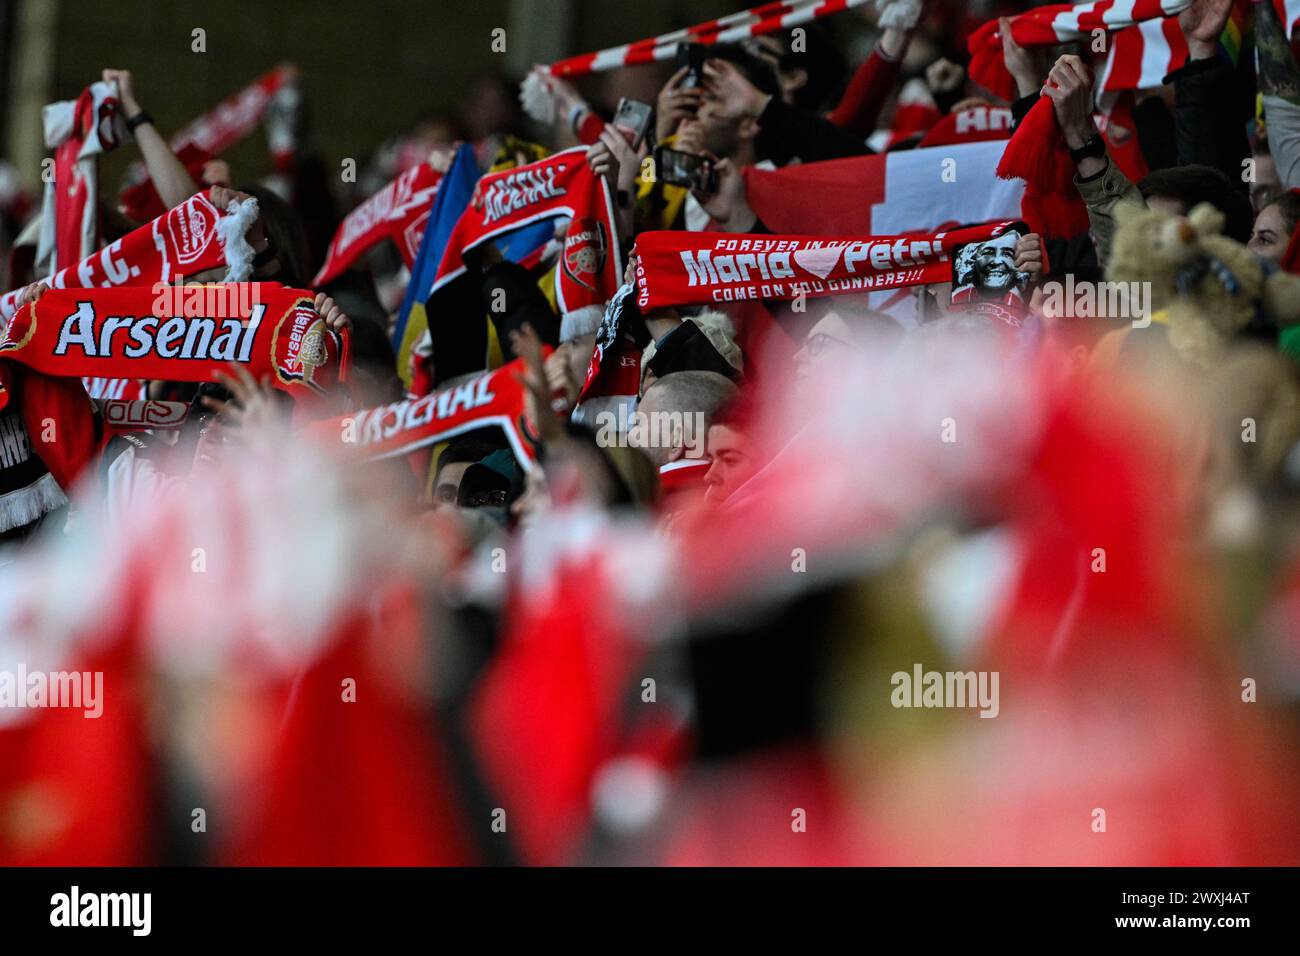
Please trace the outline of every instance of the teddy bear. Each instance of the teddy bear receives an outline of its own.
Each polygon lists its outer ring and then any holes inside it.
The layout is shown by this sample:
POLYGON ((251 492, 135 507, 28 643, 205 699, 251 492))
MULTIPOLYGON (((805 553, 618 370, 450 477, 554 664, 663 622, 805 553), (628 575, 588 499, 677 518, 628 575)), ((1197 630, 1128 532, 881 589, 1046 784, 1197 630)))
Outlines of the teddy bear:
POLYGON ((1219 361, 1231 340, 1257 319, 1279 330, 1300 323, 1300 277, 1275 269, 1237 241, 1221 235, 1225 216, 1207 202, 1197 205, 1185 218, 1132 203, 1120 203, 1115 209, 1117 227, 1105 275, 1110 283, 1146 283, 1150 316, 1167 331, 1169 345, 1188 363, 1207 368, 1219 361))

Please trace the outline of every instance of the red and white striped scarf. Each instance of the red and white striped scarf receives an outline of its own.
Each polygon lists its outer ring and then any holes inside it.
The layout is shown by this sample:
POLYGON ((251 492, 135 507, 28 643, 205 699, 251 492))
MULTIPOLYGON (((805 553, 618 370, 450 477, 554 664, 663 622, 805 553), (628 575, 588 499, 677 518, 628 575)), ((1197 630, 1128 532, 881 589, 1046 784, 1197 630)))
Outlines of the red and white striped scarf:
MULTIPOLYGON (((1109 43, 1110 57, 1101 87, 1104 92, 1160 85, 1164 76, 1181 65, 1188 52, 1176 15, 1191 5, 1192 0, 1094 0, 1077 4, 1054 4, 1034 9, 1011 19, 1012 35, 1022 47, 1042 47, 1077 41, 1090 41, 1098 30, 1115 35, 1109 43)), ((1015 99, 1016 87, 1002 60, 1002 43, 997 20, 990 20, 968 38, 968 49, 971 54, 970 75, 975 81, 1004 99, 1015 99)))
POLYGON ((680 43, 714 44, 739 42, 744 39, 785 29, 865 4, 870 0, 776 0, 750 9, 642 40, 564 59, 551 65, 550 72, 558 76, 577 77, 628 66, 665 60, 673 58, 680 43))

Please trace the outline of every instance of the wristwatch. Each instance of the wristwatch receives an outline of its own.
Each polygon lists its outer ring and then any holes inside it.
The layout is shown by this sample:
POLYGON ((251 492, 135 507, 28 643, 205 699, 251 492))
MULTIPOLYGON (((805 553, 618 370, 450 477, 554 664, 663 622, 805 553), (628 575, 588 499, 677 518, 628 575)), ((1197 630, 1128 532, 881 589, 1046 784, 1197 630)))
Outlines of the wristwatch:
POLYGON ((138 127, 145 124, 153 124, 153 117, 146 110, 141 110, 132 116, 125 119, 125 123, 127 130, 133 134, 138 127))
POLYGON ((1106 155, 1106 144, 1100 133, 1095 133, 1079 148, 1068 151, 1071 158, 1077 165, 1081 160, 1090 157, 1102 158, 1106 155))

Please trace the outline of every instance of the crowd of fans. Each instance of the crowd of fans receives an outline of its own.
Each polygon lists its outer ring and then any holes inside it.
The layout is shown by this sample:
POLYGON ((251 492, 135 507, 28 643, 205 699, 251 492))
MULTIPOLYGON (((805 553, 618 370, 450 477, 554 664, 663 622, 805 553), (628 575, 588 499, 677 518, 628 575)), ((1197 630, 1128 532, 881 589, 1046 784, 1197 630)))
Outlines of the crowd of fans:
MULTIPOLYGON (((330 104, 306 103, 292 73, 264 116, 275 164, 262 179, 215 156, 178 155, 148 117, 129 70, 105 69, 164 211, 207 189, 217 207, 257 199, 252 280, 308 290, 329 332, 348 338, 348 381, 309 408, 236 366, 210 382, 132 381, 129 399, 186 406, 178 426, 112 428, 99 395, 91 458, 53 490, 33 430, 52 417, 0 350, 0 586, 0 670, 102 672, 103 715, 0 708, 0 862, 169 863, 1278 864, 1297 860, 1295 710, 1300 692, 1300 294, 1300 186, 1300 72, 1273 4, 1198 0, 1174 17, 1189 51, 1161 86, 1099 96, 1102 58, 1087 42, 1053 47, 1018 44, 1010 21, 1033 3, 892 0, 659 63, 569 80, 538 67, 528 114, 503 79, 469 85, 460 111, 427 113, 342 182, 311 141, 330 104), (916 207, 1008 189, 1008 180, 964 174, 966 143, 1013 144, 1047 135, 1011 230, 954 253, 950 281, 880 292, 636 310, 639 235, 660 231, 844 236, 844 196, 903 189, 872 157, 933 156, 916 207), (627 301, 575 319, 555 300, 555 270, 567 268, 569 218, 526 255, 487 242, 465 256, 469 289, 427 298, 428 333, 402 343, 414 266, 384 242, 317 289, 312 285, 346 212, 421 162, 446 175, 468 144, 478 175, 525 166, 577 145, 608 192, 614 233, 583 254, 616 255, 627 301), (522 390, 518 421, 473 421, 433 443, 358 462, 319 435, 374 408, 456 389, 498 368, 522 390), (997 674, 1000 701, 935 704, 894 692, 913 671, 997 674), (1018 96, 1004 100, 967 76, 967 37, 999 17, 1002 60, 1018 96), (759 196, 762 174, 812 184, 784 205, 759 196), (1244 10, 1254 45, 1230 56, 1220 38, 1244 10), (666 181, 664 147, 694 160, 692 185, 666 181), (1131 292, 1125 308, 1076 306, 1114 282, 1131 292), (644 129, 614 116, 622 98, 654 107, 644 129), (626 384, 592 390, 623 364, 626 384), (839 190, 818 199, 819 172, 839 190)), ((37 253, 40 204, 0 165, 0 248, 24 308, 51 294, 37 253)), ((104 191, 98 211, 105 246, 143 224, 104 191)), ((889 235, 972 225, 942 213, 889 235)))

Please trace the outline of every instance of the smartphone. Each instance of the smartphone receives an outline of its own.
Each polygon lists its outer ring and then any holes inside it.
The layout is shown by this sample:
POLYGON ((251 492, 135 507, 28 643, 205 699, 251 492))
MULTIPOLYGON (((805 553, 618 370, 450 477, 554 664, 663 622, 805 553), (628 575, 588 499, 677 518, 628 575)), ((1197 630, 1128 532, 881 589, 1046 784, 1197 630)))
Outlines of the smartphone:
POLYGON ((678 67, 686 66, 688 70, 679 85, 683 88, 695 88, 704 85, 704 64, 707 57, 707 49, 705 45, 696 43, 682 43, 678 45, 677 54, 678 67))
POLYGON ((717 173, 712 162, 706 157, 660 146, 655 150, 654 159, 657 178, 668 184, 686 187, 704 194, 711 194, 717 192, 717 173))
POLYGON ((654 110, 649 104, 633 99, 621 98, 612 122, 615 127, 627 138, 633 150, 638 150, 649 130, 654 110))

